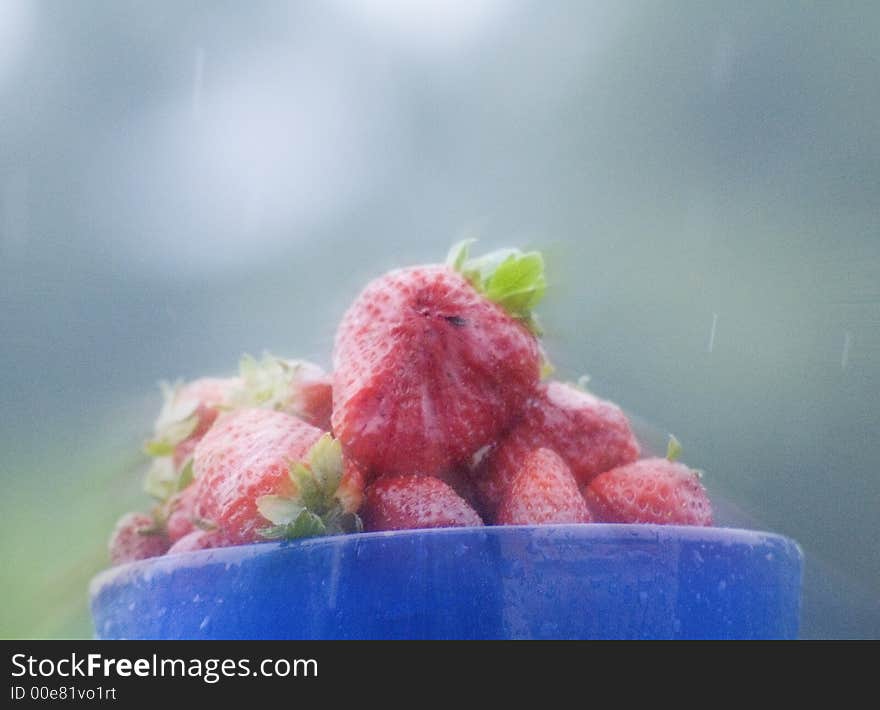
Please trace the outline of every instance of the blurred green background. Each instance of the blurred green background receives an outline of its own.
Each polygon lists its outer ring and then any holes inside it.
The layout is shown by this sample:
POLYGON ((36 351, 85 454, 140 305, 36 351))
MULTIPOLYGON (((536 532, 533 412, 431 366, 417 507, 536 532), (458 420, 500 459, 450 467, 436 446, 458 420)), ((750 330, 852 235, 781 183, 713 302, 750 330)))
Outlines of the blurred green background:
POLYGON ((689 463, 702 469, 723 523, 779 531, 799 540, 808 558, 802 631, 805 637, 880 637, 880 452, 880 3, 858 3, 329 0, 322 2, 1 1, 0 19, 0 632, 3 637, 88 637, 87 580, 106 564, 106 537, 119 514, 149 503, 140 491, 141 445, 161 404, 157 380, 231 372, 242 353, 267 351, 328 363, 335 323, 366 280, 393 266, 440 259, 457 237, 478 236, 484 248, 512 244, 545 250, 551 286, 542 312, 549 351, 563 378, 589 373, 593 390, 620 403, 657 436, 675 431, 689 463))

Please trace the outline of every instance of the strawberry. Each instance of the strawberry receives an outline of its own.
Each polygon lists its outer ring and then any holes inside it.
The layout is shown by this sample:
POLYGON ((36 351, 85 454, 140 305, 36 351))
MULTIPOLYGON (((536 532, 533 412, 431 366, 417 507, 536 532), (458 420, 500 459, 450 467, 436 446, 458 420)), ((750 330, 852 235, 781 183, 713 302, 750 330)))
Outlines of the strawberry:
POLYGON ((188 458, 184 453, 191 453, 195 443, 207 432, 223 408, 228 405, 232 395, 241 385, 240 378, 200 378, 184 384, 178 383, 174 385, 161 384, 164 397, 164 405, 156 421, 154 438, 146 444, 147 452, 154 456, 174 455, 175 467, 179 470, 188 458), (181 453, 180 449, 183 444, 192 444, 181 453))
POLYGON ((302 376, 295 385, 295 400, 297 404, 293 411, 296 416, 324 431, 331 431, 332 401, 332 376, 323 373, 312 377, 302 376))
POLYGON ((117 565, 137 560, 160 556, 168 550, 169 541, 162 531, 157 525, 153 517, 147 514, 131 512, 121 517, 113 530, 109 543, 109 552, 112 564, 117 565))
POLYGON ((499 525, 530 525, 574 523, 591 523, 591 515, 575 480, 568 467, 560 457, 549 449, 538 449, 527 456, 500 503, 495 522, 499 525))
POLYGON ((195 507, 197 499, 197 486, 190 485, 182 491, 172 496, 167 507, 166 529, 170 542, 173 544, 183 537, 196 529, 195 507))
POLYGON ((223 409, 228 408, 235 393, 242 385, 240 378, 201 378, 185 384, 169 385, 163 382, 164 405, 154 426, 154 437, 144 445, 146 452, 154 457, 143 486, 148 493, 161 501, 167 501, 173 494, 187 485, 191 477, 185 470, 191 461, 194 450, 198 442, 212 426, 223 409))
POLYGON ((627 419, 619 407, 570 385, 551 381, 541 384, 536 395, 528 402, 511 429, 476 465, 473 476, 483 512, 488 519, 493 519, 498 505, 530 452, 539 448, 549 448, 560 456, 580 485, 585 485, 596 475, 613 467, 635 461, 641 449, 627 419))
POLYGON ((415 529, 422 528, 482 526, 483 522, 477 513, 447 484, 435 477, 416 474, 384 475, 367 488, 361 514, 364 521, 364 529, 371 531, 415 529))
POLYGON ((354 513, 359 510, 363 502, 366 477, 361 467, 353 460, 343 458, 343 475, 335 492, 334 497, 339 503, 343 511, 354 513))
POLYGON ((145 482, 147 492, 166 503, 192 479, 185 468, 190 463, 197 444, 214 423, 221 412, 246 408, 266 408, 291 414, 325 431, 329 431, 332 406, 332 380, 319 366, 303 360, 287 360, 266 354, 260 361, 245 354, 240 364, 240 376, 232 378, 201 378, 186 384, 164 385, 165 403, 156 423, 154 438, 146 444, 146 450, 154 459, 145 482))
POLYGON ((215 525, 224 544, 237 544, 257 541, 262 538, 293 537, 346 531, 357 526, 351 507, 359 502, 357 468, 349 467, 347 477, 340 447, 329 435, 290 415, 268 409, 243 409, 231 413, 220 419, 196 447, 194 459, 196 515, 204 524, 215 525))
POLYGON ((257 507, 263 517, 273 524, 258 531, 261 537, 268 539, 309 537, 319 535, 358 532, 363 530, 362 523, 356 512, 363 502, 364 476, 362 469, 352 460, 344 458, 340 444, 329 434, 324 434, 310 449, 305 460, 290 464, 289 478, 294 490, 284 495, 264 495, 257 499, 257 507))
POLYGON ((430 265, 393 271, 368 284, 346 313, 337 331, 334 349, 333 431, 346 453, 373 474, 439 474, 468 461, 473 453, 499 436, 538 385, 542 359, 530 310, 545 291, 541 255, 510 252, 469 261, 466 244, 453 251, 448 265, 430 265))
POLYGON ((324 431, 329 431, 332 408, 332 377, 324 372, 319 366, 304 360, 288 360, 265 353, 260 361, 246 354, 240 362, 240 377, 243 385, 234 398, 233 403, 236 408, 253 407, 267 408, 291 414, 324 431))
POLYGON ((589 507, 596 517, 603 522, 671 524, 708 526, 712 525, 712 510, 710 501, 700 479, 699 473, 674 460, 680 449, 673 437, 667 458, 649 458, 612 469, 594 478, 583 493, 589 507))
POLYGON ((195 529, 182 537, 173 544, 166 554, 174 554, 214 548, 223 545, 222 536, 215 532, 195 529))

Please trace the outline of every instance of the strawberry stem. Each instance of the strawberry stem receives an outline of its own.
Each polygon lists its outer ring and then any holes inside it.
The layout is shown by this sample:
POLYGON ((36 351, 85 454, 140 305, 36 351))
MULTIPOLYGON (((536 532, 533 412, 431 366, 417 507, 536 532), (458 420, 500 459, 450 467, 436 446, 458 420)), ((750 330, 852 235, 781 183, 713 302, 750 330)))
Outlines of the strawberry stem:
POLYGON ((682 452, 682 446, 678 439, 674 435, 670 434, 666 454, 666 459, 671 462, 676 461, 680 456, 682 452))

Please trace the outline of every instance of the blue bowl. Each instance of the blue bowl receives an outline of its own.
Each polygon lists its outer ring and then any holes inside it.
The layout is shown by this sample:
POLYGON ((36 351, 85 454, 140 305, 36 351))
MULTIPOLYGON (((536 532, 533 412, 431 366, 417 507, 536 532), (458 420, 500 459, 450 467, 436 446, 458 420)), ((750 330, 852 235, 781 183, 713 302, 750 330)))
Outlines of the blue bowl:
POLYGON ((590 524, 549 526, 460 528, 371 533, 225 548, 162 557, 113 568, 97 576, 91 584, 91 607, 98 639, 671 639, 796 638, 798 629, 803 556, 796 542, 776 534, 725 528, 590 524))

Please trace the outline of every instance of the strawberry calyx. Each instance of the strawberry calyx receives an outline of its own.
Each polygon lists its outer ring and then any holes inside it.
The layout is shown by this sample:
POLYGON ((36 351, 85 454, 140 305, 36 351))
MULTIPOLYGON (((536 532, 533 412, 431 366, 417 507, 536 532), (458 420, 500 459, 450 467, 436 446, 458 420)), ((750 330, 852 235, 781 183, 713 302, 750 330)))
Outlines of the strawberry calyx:
POLYGON ((480 257, 471 258, 469 249, 476 239, 465 239, 453 245, 447 256, 446 263, 450 268, 464 276, 477 291, 506 310, 509 315, 523 323, 535 336, 541 336, 541 330, 533 310, 543 297, 546 290, 543 255, 536 251, 526 252, 513 248, 498 249, 480 257))
POLYGON ((194 479, 192 458, 189 458, 180 471, 176 469, 170 456, 157 457, 152 461, 144 479, 143 488, 147 494, 161 502, 166 502, 176 494, 182 491, 190 485, 194 479))
POLYGON ((218 531, 219 527, 214 521, 196 516, 191 516, 190 520, 195 528, 205 532, 213 532, 218 531))
POLYGON ((177 483, 177 492, 181 492, 191 484, 194 480, 193 460, 191 456, 185 463, 178 476, 177 483))
MULTIPOLYGON (((143 484, 143 490, 152 497, 161 502, 167 501, 177 492, 182 489, 181 483, 182 475, 176 471, 171 457, 159 457, 152 461, 146 473, 143 484)), ((192 468, 190 461, 185 468, 192 468)))
POLYGON ((256 502, 260 514, 273 524, 257 531, 265 539, 296 539, 317 536, 358 532, 363 530, 362 522, 356 514, 345 510, 338 496, 344 470, 341 445, 329 434, 325 434, 311 447, 306 461, 290 462, 289 477, 296 491, 292 496, 266 495, 259 497, 256 502))
POLYGON ((154 521, 151 525, 143 527, 138 527, 136 530, 136 534, 144 536, 151 536, 164 535, 166 531, 164 521, 154 512, 152 516, 154 521))
POLYGON ((154 436, 144 444, 144 452, 152 458, 143 483, 144 491, 161 502, 165 502, 193 482, 192 451, 188 449, 185 459, 180 455, 186 448, 180 446, 199 433, 200 421, 205 417, 201 400, 189 388, 193 383, 188 384, 179 379, 176 383, 159 382, 163 395, 163 405, 154 425, 154 436))
POLYGON ((232 395, 232 408, 264 408, 297 414, 296 389, 295 384, 322 371, 320 367, 307 361, 286 359, 265 352, 260 359, 248 354, 244 355, 240 361, 239 372, 242 383, 241 387, 232 395))
POLYGON ((166 504, 162 503, 154 506, 149 512, 142 514, 151 521, 147 524, 142 524, 137 526, 135 530, 136 534, 140 536, 163 536, 167 534, 167 521, 171 511, 170 507, 166 504))
POLYGON ((163 406, 154 426, 154 437, 144 443, 144 449, 147 454, 153 457, 161 457, 173 455, 176 446, 192 435, 198 425, 198 413, 199 402, 196 398, 180 396, 184 385, 183 381, 178 381, 172 384, 164 381, 159 383, 163 394, 163 406))

